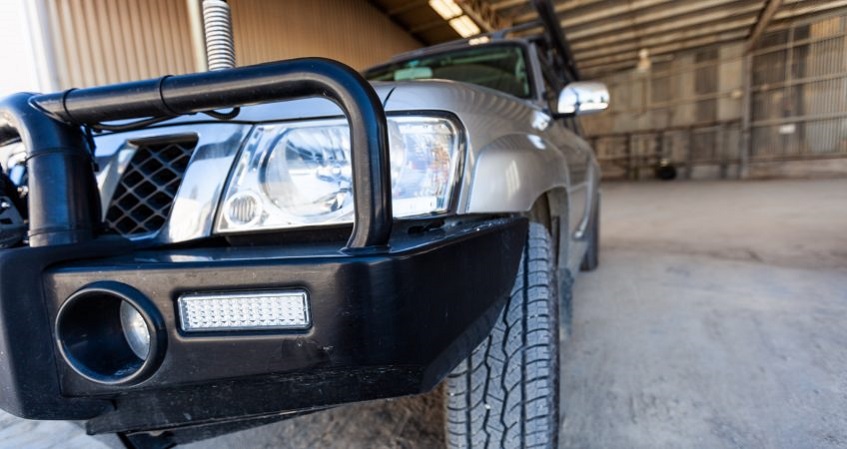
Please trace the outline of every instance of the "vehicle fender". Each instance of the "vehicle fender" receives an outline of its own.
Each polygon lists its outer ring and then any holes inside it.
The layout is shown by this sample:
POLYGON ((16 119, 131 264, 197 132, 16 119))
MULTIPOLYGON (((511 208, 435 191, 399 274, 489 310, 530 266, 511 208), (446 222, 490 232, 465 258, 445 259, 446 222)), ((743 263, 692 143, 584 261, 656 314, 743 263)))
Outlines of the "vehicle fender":
POLYGON ((537 199, 547 192, 557 188, 567 189, 569 184, 569 173, 565 155, 551 143, 540 136, 531 134, 509 134, 493 141, 479 151, 471 175, 466 213, 505 213, 524 212, 530 210, 537 199))

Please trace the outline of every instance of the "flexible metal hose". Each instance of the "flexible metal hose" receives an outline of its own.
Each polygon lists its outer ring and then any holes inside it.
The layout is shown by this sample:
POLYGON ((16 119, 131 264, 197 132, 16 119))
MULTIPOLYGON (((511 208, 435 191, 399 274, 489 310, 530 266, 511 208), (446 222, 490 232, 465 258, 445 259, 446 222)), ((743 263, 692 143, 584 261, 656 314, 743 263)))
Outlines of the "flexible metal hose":
POLYGON ((204 27, 208 67, 210 71, 235 68, 235 55, 232 31, 230 8, 225 0, 203 0, 203 9, 204 27))

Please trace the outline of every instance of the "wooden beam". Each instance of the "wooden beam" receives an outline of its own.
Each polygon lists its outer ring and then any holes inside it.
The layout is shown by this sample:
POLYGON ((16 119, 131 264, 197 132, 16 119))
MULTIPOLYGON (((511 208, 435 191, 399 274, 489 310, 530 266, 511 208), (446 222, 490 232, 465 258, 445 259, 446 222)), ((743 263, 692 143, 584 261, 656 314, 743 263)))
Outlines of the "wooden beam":
POLYGON ((408 2, 404 4, 388 10, 386 14, 392 17, 426 5, 429 3, 425 0, 413 0, 408 2))
POLYGON ((509 27, 512 22, 502 17, 493 9, 487 1, 483 0, 456 0, 456 2, 465 13, 469 16, 486 32, 490 32, 509 27))
POLYGON ((766 0, 766 2, 759 17, 748 38, 745 45, 745 51, 748 52, 752 51, 756 46, 765 29, 769 26, 775 14, 782 4, 782 0, 766 0))
MULTIPOLYGON (((654 47, 649 49, 651 57, 666 54, 674 53, 685 50, 733 41, 742 41, 747 34, 747 30, 740 30, 711 35, 654 47)), ((578 60, 579 67, 583 69, 592 69, 606 65, 627 61, 631 61, 633 65, 638 61, 638 56, 637 51, 630 51, 625 53, 597 58, 578 60)))
POLYGON ((792 5, 786 4, 784 8, 777 13, 774 18, 775 20, 786 19, 812 14, 821 13, 830 10, 843 7, 847 7, 847 0, 829 0, 816 2, 809 0, 805 0, 801 1, 797 1, 792 5))
POLYGON ((409 33, 415 34, 429 30, 441 26, 449 26, 448 22, 440 18, 439 19, 421 24, 418 25, 409 29, 409 33))
MULTIPOLYGON (((620 5, 604 7, 591 8, 579 14, 569 14, 562 18, 563 22, 568 22, 568 19, 573 19, 569 26, 573 27, 577 25, 582 26, 587 26, 595 22, 605 21, 615 19, 620 16, 639 15, 645 11, 655 7, 665 6, 670 8, 675 4, 674 0, 633 0, 620 5)), ((629 21, 625 17, 623 20, 629 21)))
MULTIPOLYGON (((586 6, 603 3, 609 0, 566 0, 562 1, 558 1, 554 6, 554 11, 559 14, 586 6)), ((514 23, 517 24, 528 22, 537 18, 537 14, 533 11, 514 17, 514 23)))
MULTIPOLYGON (((614 34, 624 32, 628 28, 650 24, 663 21, 671 22, 683 15, 690 15, 711 9, 731 10, 726 7, 734 2, 743 6, 734 5, 733 10, 743 9, 744 2, 737 0, 700 0, 690 2, 686 1, 672 3, 663 8, 632 14, 625 20, 605 20, 614 18, 618 16, 603 17, 603 23, 592 25, 585 22, 581 15, 566 16, 561 23, 570 41, 585 39, 593 36, 614 34)), ((534 30, 528 30, 527 34, 531 34, 534 30)), ((652 3, 653 7, 659 3, 652 3)), ((592 16, 599 20, 597 15, 592 16)), ((632 6, 637 6, 634 2, 632 6)), ((638 5, 643 6, 640 2, 638 5)))
POLYGON ((624 23, 613 21, 596 26, 584 27, 580 16, 566 18, 562 21, 564 29, 568 30, 569 39, 575 40, 606 33, 615 33, 627 26, 636 26, 668 19, 673 20, 683 15, 695 13, 713 8, 725 8, 727 4, 734 3, 736 0, 699 0, 695 2, 678 2, 657 10, 634 15, 624 23), (573 29, 578 25, 581 29, 573 29))
MULTIPOLYGON (((635 0, 622 4, 606 7, 601 7, 589 9, 582 14, 564 15, 563 18, 561 13, 556 12, 564 22, 569 20, 574 21, 581 25, 586 25, 593 22, 614 18, 621 15, 633 13, 656 6, 660 6, 664 4, 673 4, 675 0, 635 0)), ((531 19, 534 15, 530 17, 528 13, 515 19, 515 23, 522 23, 530 20, 521 20, 528 17, 531 19)))
POLYGON ((757 14, 760 9, 758 5, 752 4, 746 7, 735 9, 719 9, 709 12, 702 12, 686 18, 681 18, 657 22, 648 24, 643 27, 634 27, 605 35, 586 39, 577 39, 570 36, 572 43, 572 48, 576 51, 587 49, 594 49, 623 42, 649 39, 655 36, 664 36, 687 31, 692 28, 697 29, 711 26, 717 23, 723 23, 737 21, 741 19, 754 21, 757 14))
POLYGON ((660 34, 649 38, 641 37, 616 45, 593 45, 575 50, 577 62, 579 61, 628 52, 636 52, 642 48, 648 48, 652 55, 654 47, 665 45, 720 33, 726 33, 731 31, 748 30, 755 20, 755 16, 738 20, 713 22, 696 27, 688 27, 676 32, 660 34))
POLYGON ((511 8, 517 6, 528 4, 528 0, 505 0, 500 2, 492 4, 491 7, 494 10, 499 12, 501 10, 511 8))
POLYGON ((589 68, 580 68, 584 79, 596 79, 617 72, 633 69, 636 65, 637 61, 621 61, 623 62, 611 63, 606 65, 589 68))

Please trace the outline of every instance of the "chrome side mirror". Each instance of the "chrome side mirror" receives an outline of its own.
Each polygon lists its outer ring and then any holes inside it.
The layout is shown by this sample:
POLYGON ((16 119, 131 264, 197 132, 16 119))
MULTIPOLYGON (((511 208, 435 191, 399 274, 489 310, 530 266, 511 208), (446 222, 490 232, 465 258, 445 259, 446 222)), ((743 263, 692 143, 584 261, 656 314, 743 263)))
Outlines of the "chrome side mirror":
POLYGON ((557 113, 561 115, 586 115, 600 112, 608 108, 609 104, 609 93, 608 89, 604 83, 595 81, 577 81, 568 84, 563 88, 558 97, 557 113))

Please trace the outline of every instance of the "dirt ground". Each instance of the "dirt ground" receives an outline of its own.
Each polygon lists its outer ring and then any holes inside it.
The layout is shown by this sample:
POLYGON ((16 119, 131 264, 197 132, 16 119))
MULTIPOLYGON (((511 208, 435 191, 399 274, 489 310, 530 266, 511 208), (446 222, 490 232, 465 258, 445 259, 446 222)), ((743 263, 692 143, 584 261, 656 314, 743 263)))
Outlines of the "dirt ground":
MULTIPOLYGON (((597 271, 579 275, 574 292, 574 325, 563 373, 568 402, 563 448, 847 448, 847 299, 847 180, 605 184, 603 197, 601 266, 597 271)), ((346 406, 186 446, 195 449, 224 448, 442 448, 443 405, 438 391, 424 396, 346 406)), ((107 444, 84 435, 78 426, 64 422, 34 423, 4 415, 0 416, 0 448, 106 448, 107 444)))

